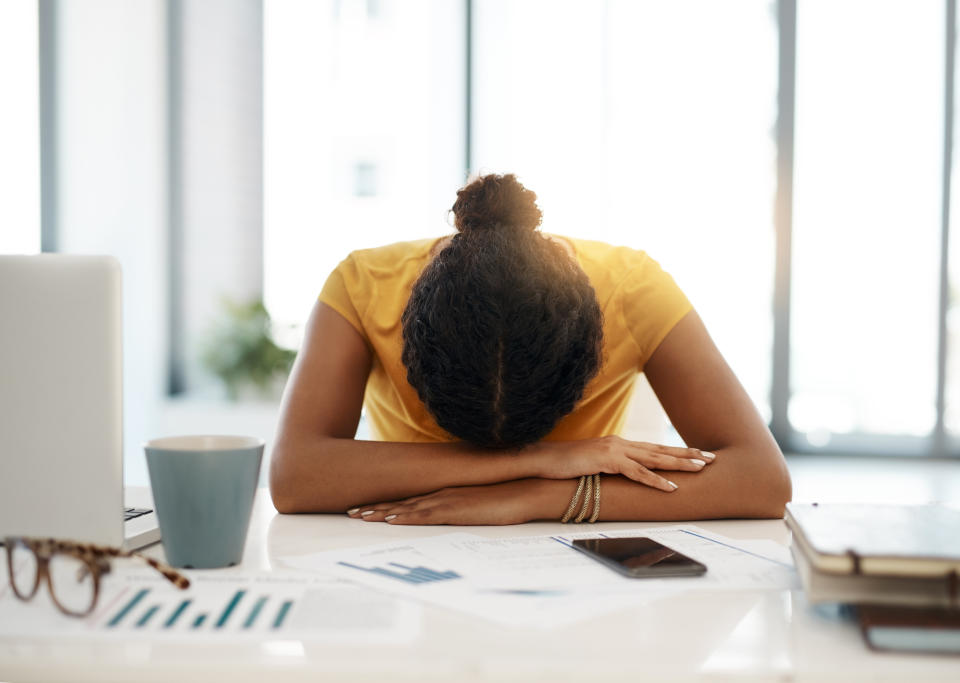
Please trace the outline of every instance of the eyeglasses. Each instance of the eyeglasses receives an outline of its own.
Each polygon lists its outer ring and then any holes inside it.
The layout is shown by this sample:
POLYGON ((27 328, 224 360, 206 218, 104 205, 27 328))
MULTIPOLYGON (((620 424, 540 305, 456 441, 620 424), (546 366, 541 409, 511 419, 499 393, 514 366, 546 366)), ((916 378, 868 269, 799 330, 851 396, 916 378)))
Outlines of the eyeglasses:
POLYGON ((91 613, 96 605, 100 589, 100 577, 111 572, 110 558, 136 558, 144 561, 159 572, 179 589, 186 589, 191 584, 187 578, 166 564, 141 554, 116 548, 60 540, 19 537, 5 537, 4 542, 6 549, 9 581, 14 593, 20 600, 28 601, 35 596, 42 580, 46 579, 48 589, 55 605, 64 613, 71 616, 82 617, 91 613))

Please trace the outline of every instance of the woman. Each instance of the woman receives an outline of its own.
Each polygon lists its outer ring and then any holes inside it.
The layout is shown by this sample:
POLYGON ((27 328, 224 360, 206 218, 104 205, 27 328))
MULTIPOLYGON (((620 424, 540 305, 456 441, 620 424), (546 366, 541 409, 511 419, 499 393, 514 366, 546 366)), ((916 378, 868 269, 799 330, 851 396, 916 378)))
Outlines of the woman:
POLYGON ((279 512, 344 512, 363 521, 396 524, 510 524, 536 520, 680 520, 731 517, 780 517, 790 496, 790 480, 781 452, 746 394, 712 342, 701 321, 673 280, 644 252, 542 234, 536 196, 510 175, 487 175, 461 189, 453 206, 457 235, 354 252, 330 276, 315 307, 285 395, 271 470, 271 493, 279 512), (636 376, 643 371, 688 449, 628 441, 614 435, 622 426, 636 376), (363 402, 378 441, 354 440, 363 402))

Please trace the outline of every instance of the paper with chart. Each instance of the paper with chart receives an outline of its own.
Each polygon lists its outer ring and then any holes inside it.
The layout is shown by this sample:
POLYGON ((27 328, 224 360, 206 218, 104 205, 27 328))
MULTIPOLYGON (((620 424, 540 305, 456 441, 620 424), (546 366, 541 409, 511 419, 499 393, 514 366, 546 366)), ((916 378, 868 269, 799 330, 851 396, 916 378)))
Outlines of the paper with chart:
POLYGON ((766 589, 779 590, 796 587, 796 577, 788 558, 761 542, 740 543, 689 525, 662 528, 626 530, 609 534, 588 533, 565 536, 543 536, 491 539, 464 533, 447 534, 430 538, 284 558, 288 565, 360 583, 387 592, 458 610, 505 624, 553 627, 689 590, 766 589), (630 579, 619 575, 568 546, 574 538, 594 538, 606 536, 649 536, 708 565, 708 575, 701 577, 657 579, 630 579))
POLYGON ((405 642, 416 636, 421 624, 419 606, 339 580, 316 575, 290 572, 248 573, 185 571, 192 583, 189 589, 181 591, 159 576, 142 570, 118 571, 103 580, 97 606, 89 617, 75 618, 62 615, 51 602, 44 584, 32 600, 24 603, 11 593, 4 567, 0 592, 0 636, 40 637, 65 636, 139 638, 200 641, 247 639, 256 641, 302 639, 329 642, 361 642, 382 643, 405 642))
MULTIPOLYGON (((530 627, 557 626, 624 607, 623 597, 594 599, 571 591, 517 584, 494 576, 490 581, 458 557, 450 561, 426 553, 420 548, 443 549, 447 543, 486 540, 466 533, 441 535, 434 546, 432 539, 393 543, 314 554, 308 556, 283 558, 285 563, 299 569, 310 569, 359 583, 384 592, 450 608, 506 625, 530 627)), ((562 551, 570 550, 559 546, 562 551)))

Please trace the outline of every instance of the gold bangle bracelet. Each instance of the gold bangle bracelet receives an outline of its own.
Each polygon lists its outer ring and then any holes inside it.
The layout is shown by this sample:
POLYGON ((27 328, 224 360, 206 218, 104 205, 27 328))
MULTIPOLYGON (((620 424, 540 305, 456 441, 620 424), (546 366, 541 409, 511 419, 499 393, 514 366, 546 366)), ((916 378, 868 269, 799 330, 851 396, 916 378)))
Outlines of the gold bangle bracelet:
POLYGON ((567 523, 573 514, 585 486, 586 476, 580 476, 579 484, 574 494, 566 511, 560 520, 561 523, 567 523))
POLYGON ((600 509, 600 474, 598 473, 593 475, 594 483, 594 493, 593 510, 588 523, 595 523, 599 517, 600 509))
POLYGON ((583 504, 579 513, 574 520, 575 523, 580 523, 583 521, 590 506, 590 502, 592 494, 593 484, 592 485, 593 479, 592 475, 586 475, 585 477, 586 483, 583 504))

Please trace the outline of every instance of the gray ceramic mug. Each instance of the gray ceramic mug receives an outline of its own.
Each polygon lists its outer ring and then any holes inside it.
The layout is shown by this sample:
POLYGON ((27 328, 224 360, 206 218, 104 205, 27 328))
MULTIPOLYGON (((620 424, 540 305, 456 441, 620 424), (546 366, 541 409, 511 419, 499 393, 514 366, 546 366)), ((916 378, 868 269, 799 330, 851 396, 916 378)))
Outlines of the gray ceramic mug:
POLYGON ((235 565, 241 562, 253 505, 264 446, 263 440, 255 437, 206 435, 169 437, 151 440, 144 445, 155 507, 158 516, 164 550, 169 564, 184 568, 215 568, 235 565))

